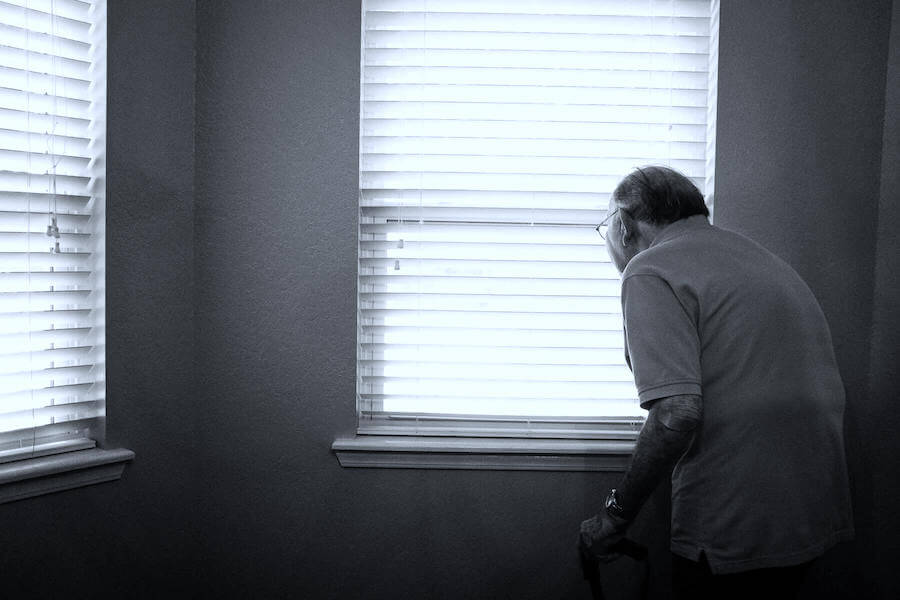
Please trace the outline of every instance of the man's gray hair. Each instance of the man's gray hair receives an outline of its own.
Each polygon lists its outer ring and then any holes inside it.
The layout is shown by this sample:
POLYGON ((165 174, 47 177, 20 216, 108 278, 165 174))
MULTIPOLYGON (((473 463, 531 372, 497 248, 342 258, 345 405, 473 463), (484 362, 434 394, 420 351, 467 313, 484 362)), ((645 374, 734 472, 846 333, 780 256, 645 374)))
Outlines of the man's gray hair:
POLYGON ((613 195, 621 210, 627 213, 636 220, 658 225, 665 225, 693 215, 709 216, 709 211, 699 190, 689 178, 671 168, 660 166, 649 166, 636 169, 624 178, 614 190, 613 195))

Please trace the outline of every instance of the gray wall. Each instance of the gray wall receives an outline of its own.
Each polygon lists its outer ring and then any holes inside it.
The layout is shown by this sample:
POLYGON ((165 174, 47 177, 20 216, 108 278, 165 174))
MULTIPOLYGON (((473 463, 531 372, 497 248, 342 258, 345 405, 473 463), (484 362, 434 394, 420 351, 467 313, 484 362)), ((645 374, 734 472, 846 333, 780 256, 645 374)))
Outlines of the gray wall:
POLYGON ((896 574, 897 557, 900 553, 900 511, 897 507, 900 466, 900 413, 897 409, 897 401, 900 396, 900 329, 900 270, 897 265, 900 254, 900 127, 900 2, 894 2, 887 76, 881 182, 875 262, 875 280, 870 367, 870 414, 866 433, 872 437, 871 452, 874 534, 874 548, 888 560, 879 560, 878 577, 888 598, 900 598, 900 579, 896 574))
MULTIPOLYGON (((0 507, 6 542, 0 546, 0 585, 6 590, 93 596, 156 595, 181 589, 203 596, 409 598, 569 598, 587 595, 574 561, 575 531, 617 477, 571 473, 344 470, 328 449, 333 438, 354 429, 355 281, 359 48, 359 1, 195 2, 109 2, 109 439, 138 453, 122 481, 0 507), (46 559, 60 557, 64 566, 45 573, 46 559)), ((716 221, 754 237, 795 265, 816 292, 828 314, 848 392, 848 450, 859 535, 857 541, 831 553, 825 566, 835 574, 834 597, 890 597, 897 589, 896 446, 895 423, 898 282, 896 272, 899 25, 890 30, 891 2, 792 2, 757 13, 746 2, 722 0, 716 221)), ((652 546, 658 598, 666 581, 667 490, 662 486, 642 516, 634 536, 652 546)))
MULTIPOLYGON (((879 219, 879 198, 883 208, 892 204, 880 191, 882 172, 896 181, 897 160, 882 162, 888 42, 891 31, 891 2, 774 2, 761 12, 752 3, 723 2, 721 16, 716 209, 717 224, 749 234, 794 265, 816 293, 829 320, 847 394, 845 429, 858 540, 833 552, 831 567, 842 573, 841 582, 859 597, 894 597, 886 592, 896 585, 896 518, 889 506, 900 497, 896 474, 897 456, 880 453, 879 448, 895 437, 886 426, 897 392, 886 387, 886 379, 896 364, 880 360, 897 350, 886 335, 896 340, 897 317, 884 311, 882 322, 873 328, 872 314, 875 283, 876 245, 880 245, 879 306, 896 306, 900 295, 896 278, 891 282, 888 263, 896 261, 896 237, 888 250, 896 220, 879 219), (870 356, 884 367, 870 373, 870 356)), ((896 140, 896 74, 889 92, 896 140)), ((894 49, 900 28, 893 29, 894 49)))

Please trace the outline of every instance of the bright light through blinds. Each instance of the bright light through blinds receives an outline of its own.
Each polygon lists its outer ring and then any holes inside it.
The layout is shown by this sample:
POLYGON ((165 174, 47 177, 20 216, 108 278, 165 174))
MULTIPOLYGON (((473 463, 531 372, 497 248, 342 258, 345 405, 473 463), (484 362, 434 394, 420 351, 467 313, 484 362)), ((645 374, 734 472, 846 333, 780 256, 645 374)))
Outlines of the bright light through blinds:
POLYGON ((106 27, 104 0, 3 0, 0 4, 0 462, 66 448, 68 440, 100 436, 104 409, 104 266, 106 27))
POLYGON ((363 5, 360 184, 358 401, 361 417, 401 413, 446 415, 587 418, 640 415, 632 378, 624 360, 619 278, 594 227, 605 218, 611 189, 636 165, 666 164, 688 175, 702 189, 711 191, 714 109, 716 1, 532 0, 364 0, 363 5))

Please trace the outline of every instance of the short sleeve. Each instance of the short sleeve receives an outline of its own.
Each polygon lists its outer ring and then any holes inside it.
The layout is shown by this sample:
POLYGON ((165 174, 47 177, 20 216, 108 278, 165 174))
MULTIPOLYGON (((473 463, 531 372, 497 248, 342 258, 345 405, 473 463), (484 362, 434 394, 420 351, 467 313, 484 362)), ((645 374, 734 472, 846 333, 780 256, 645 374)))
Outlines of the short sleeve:
POLYGON ((699 335, 693 319, 688 315, 668 283, 657 275, 634 274, 623 280, 622 299, 625 328, 625 341, 627 358, 633 372, 641 406, 645 408, 651 401, 669 396, 683 394, 702 395, 699 335))

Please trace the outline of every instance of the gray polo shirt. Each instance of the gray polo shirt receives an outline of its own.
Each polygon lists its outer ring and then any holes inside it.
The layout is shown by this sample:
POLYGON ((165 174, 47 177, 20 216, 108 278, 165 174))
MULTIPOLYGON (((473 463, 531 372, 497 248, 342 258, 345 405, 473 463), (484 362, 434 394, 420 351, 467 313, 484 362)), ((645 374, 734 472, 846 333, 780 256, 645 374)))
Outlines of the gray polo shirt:
POLYGON ((845 397, 825 316, 809 288, 789 265, 751 240, 709 224, 705 216, 693 216, 665 227, 649 248, 632 259, 623 273, 622 289, 627 359, 634 375, 642 407, 647 408, 656 399, 679 394, 695 394, 703 397, 703 420, 691 446, 677 464, 672 475, 672 552, 695 561, 704 552, 714 574, 797 564, 812 559, 837 542, 852 538, 853 532, 842 430, 845 397))

